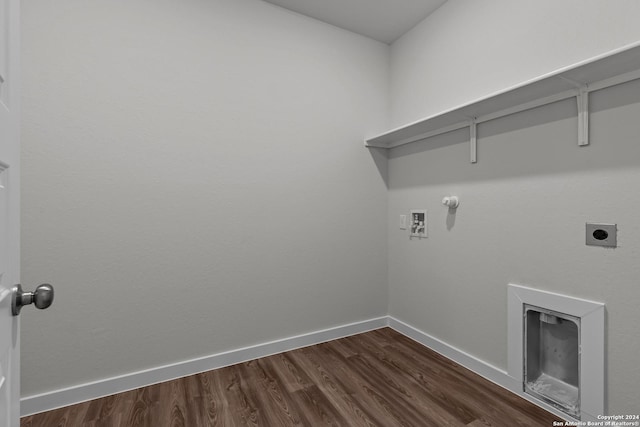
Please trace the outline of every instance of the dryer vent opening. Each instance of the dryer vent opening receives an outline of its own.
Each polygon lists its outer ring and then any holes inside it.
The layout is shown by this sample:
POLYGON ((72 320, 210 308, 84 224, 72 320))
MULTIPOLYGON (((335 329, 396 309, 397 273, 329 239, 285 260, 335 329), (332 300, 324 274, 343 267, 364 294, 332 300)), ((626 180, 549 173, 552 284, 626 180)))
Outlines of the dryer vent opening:
POLYGON ((524 363, 524 391, 552 405, 568 415, 579 419, 580 415, 580 318, 525 304, 524 363))

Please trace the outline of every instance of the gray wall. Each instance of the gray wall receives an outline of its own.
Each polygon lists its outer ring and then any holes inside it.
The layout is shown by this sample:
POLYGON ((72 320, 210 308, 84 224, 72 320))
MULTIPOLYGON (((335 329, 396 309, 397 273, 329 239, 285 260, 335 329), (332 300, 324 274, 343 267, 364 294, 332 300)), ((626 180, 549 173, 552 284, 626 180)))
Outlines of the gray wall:
POLYGON ((58 299, 46 313, 32 311, 22 316, 22 392, 25 396, 383 315, 387 309, 386 233, 386 184, 362 143, 362 136, 387 128, 388 46, 254 0, 179 1, 69 0, 54 2, 38 0, 23 3, 23 167, 22 280, 29 288, 46 281, 55 284, 58 299))
POLYGON ((512 86, 640 40, 640 28, 637 24, 637 18, 640 14, 640 2, 633 0, 604 1, 600 0, 449 0, 421 23, 394 43, 391 50, 391 117, 393 126, 399 126, 486 96, 512 86))
POLYGON ((638 279, 640 275, 640 225, 636 211, 640 208, 640 145, 636 143, 640 129, 640 82, 592 93, 591 146, 578 148, 576 108, 571 100, 481 124, 478 130, 478 164, 469 164, 468 132, 461 131, 391 150, 389 165, 389 235, 390 315, 503 370, 507 369, 507 283, 515 283, 606 303, 608 318, 608 389, 611 413, 633 413, 637 408, 640 370, 636 361, 640 348, 636 327, 640 323, 638 279), (587 221, 618 223, 618 249, 608 249, 584 246, 584 228, 587 221), (428 240, 410 241, 406 231, 397 228, 397 217, 416 208, 427 208, 429 213, 428 240), (453 215, 439 202, 448 194, 460 196, 460 206, 453 215))
MULTIPOLYGON (((640 143, 640 81, 591 93, 591 146, 577 147, 576 100, 569 100, 484 123, 478 126, 478 164, 469 164, 468 130, 461 130, 389 151, 389 253, 390 315, 505 371, 507 363, 507 283, 515 283, 607 303, 608 400, 610 414, 638 412, 640 370, 636 361, 640 350, 636 327, 640 322, 638 278, 640 274, 640 228, 637 211, 640 207, 640 143), (584 228, 587 221, 613 222, 619 225, 619 248, 607 249, 584 246, 584 228), (429 239, 409 241, 407 231, 398 229, 398 216, 423 207, 429 210, 429 239), (444 195, 459 195, 462 204, 453 216, 440 203, 444 195)), ((640 39, 640 30, 628 15, 638 16, 640 4, 625 2, 580 2, 584 8, 569 8, 570 2, 450 1, 392 47, 392 114, 395 124, 402 124, 640 39), (580 19, 570 16, 572 10, 580 19)))
POLYGON ((378 151, 362 149, 363 138, 640 39, 639 2, 582 0, 527 2, 504 0, 451 0, 390 48, 255 0, 123 1, 37 0, 23 3, 23 282, 31 286, 48 280, 56 285, 58 300, 48 312, 23 315, 23 395, 29 395, 382 315, 388 313, 499 368, 506 369, 506 284, 512 282, 606 302, 608 309, 609 396, 611 413, 636 413, 640 375, 636 362, 639 293, 637 286, 640 233, 634 214, 640 203, 634 184, 640 178, 638 145, 639 83, 631 83, 592 94, 591 147, 577 148, 575 105, 567 101, 479 125, 479 164, 468 164, 468 133, 460 131, 390 151, 388 165, 378 151), (617 221, 620 231, 617 250, 584 247, 584 221, 617 221), (413 208, 429 208, 429 240, 411 241, 397 227, 398 216, 413 208), (462 197, 458 214, 449 216, 439 200, 449 193, 462 197))

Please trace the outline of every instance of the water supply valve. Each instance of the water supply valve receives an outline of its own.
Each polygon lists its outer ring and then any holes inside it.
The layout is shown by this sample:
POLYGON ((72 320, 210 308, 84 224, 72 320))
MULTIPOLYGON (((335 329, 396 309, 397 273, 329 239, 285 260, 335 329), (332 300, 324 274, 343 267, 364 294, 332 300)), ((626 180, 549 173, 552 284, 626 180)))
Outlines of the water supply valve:
POLYGON ((457 196, 448 196, 443 198, 442 203, 442 204, 446 206, 450 209, 456 209, 459 205, 459 200, 457 196))

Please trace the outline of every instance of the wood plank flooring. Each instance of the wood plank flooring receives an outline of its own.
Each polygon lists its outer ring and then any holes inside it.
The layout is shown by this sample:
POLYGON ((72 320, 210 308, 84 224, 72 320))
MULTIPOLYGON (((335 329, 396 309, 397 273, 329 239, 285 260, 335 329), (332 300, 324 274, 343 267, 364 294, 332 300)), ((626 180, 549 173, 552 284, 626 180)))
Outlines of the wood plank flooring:
POLYGON ((499 426, 552 426, 557 417, 488 381, 389 328, 378 330, 179 379, 23 418, 20 427, 135 427, 264 426, 270 427, 289 426, 469 426, 476 427, 499 426))

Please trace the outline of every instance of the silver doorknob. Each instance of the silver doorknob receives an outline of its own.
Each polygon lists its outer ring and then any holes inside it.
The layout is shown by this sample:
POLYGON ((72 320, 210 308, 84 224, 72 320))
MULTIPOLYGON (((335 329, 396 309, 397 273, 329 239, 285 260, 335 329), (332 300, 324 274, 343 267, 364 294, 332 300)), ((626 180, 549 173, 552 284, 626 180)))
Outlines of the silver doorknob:
POLYGON ((23 292, 21 285, 19 284, 13 287, 12 292, 12 314, 15 316, 20 314, 20 311, 23 306, 33 304, 39 309, 46 309, 52 304, 54 297, 54 288, 49 284, 42 284, 36 288, 35 292, 23 292))

